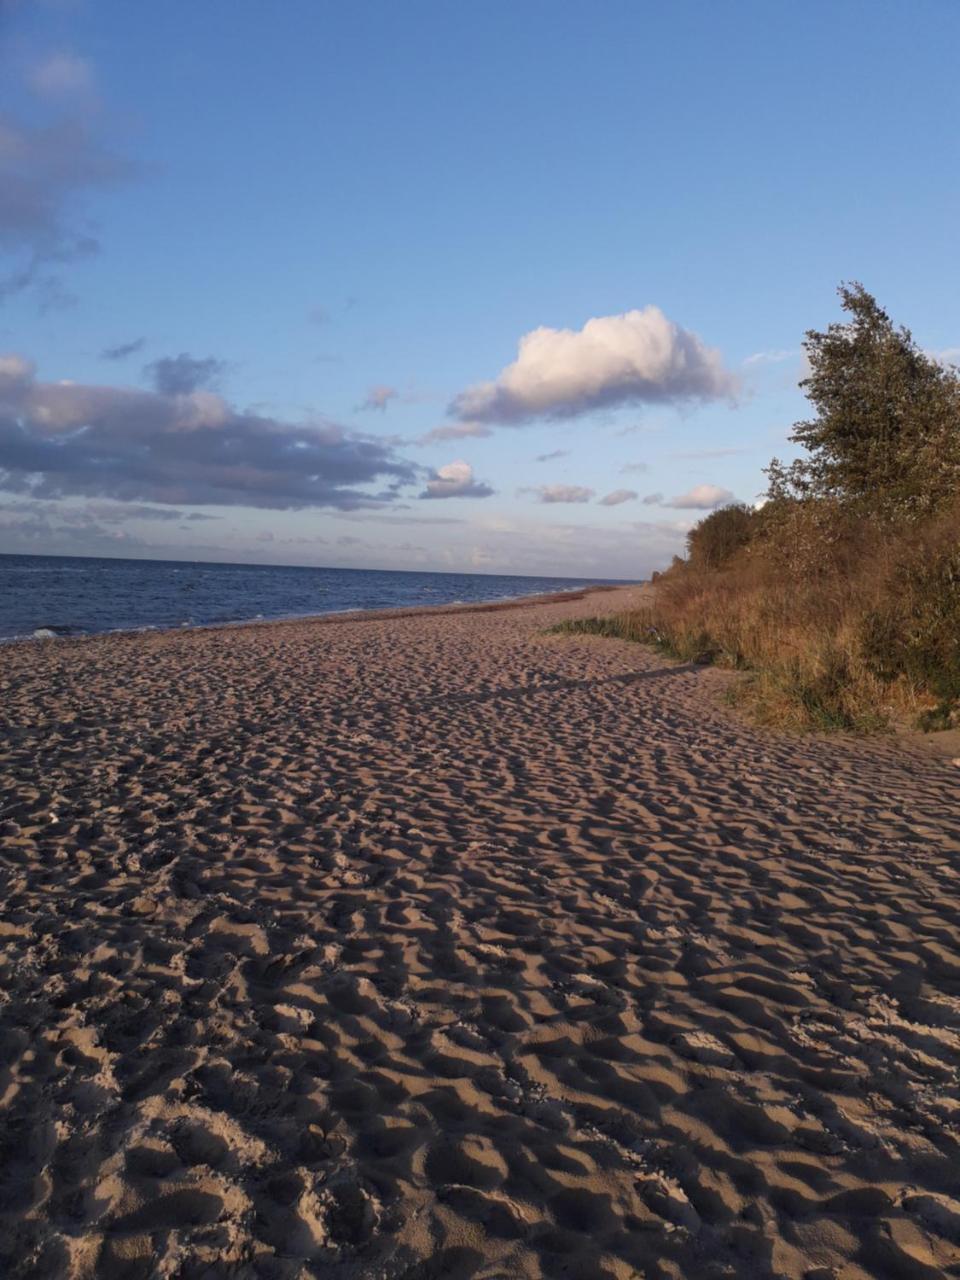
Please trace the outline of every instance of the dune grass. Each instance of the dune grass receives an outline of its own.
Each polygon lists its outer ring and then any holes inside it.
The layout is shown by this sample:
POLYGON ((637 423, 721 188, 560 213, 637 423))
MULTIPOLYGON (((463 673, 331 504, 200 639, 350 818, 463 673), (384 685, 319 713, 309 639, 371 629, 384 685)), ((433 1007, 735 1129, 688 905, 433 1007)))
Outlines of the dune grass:
MULTIPOLYGON (((960 695, 960 511, 906 534, 902 530, 880 540, 875 530, 849 529, 805 567, 784 559, 783 527, 770 531, 770 517, 756 539, 717 568, 682 560, 655 582, 649 605, 623 614, 569 621, 555 629, 566 634, 588 634, 645 643, 678 660, 721 665, 745 673, 730 695, 760 722, 789 729, 868 732, 908 723, 930 730, 956 725, 960 695)), ((797 515, 794 511, 785 544, 797 554, 797 515)))

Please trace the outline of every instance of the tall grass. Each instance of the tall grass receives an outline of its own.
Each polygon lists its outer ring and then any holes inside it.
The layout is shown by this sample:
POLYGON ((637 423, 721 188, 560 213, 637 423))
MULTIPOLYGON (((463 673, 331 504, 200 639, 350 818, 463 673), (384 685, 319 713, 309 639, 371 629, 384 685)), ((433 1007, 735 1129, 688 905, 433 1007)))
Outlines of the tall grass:
MULTIPOLYGON (((717 663, 746 673, 731 695, 763 723, 794 729, 873 731, 908 721, 928 729, 949 727, 960 720, 960 523, 955 512, 924 529, 885 535, 865 526, 844 529, 831 542, 819 534, 805 542, 794 511, 789 525, 760 525, 757 537, 718 568, 682 560, 656 581, 649 605, 626 614, 567 623, 562 629, 644 642, 682 660, 717 663)), ((824 513, 799 513, 806 525, 824 513)))

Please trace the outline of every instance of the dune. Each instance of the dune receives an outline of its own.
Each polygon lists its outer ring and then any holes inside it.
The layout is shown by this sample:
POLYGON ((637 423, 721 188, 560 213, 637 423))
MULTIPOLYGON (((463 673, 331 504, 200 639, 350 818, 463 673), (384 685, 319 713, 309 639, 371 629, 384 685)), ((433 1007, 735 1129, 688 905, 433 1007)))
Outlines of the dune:
POLYGON ((0 653, 0 1151, 0 1273, 12 1277, 242 1277, 485 1278, 927 1280, 960 1272, 960 772, 919 742, 778 737, 752 729, 722 703, 723 673, 669 662, 637 645, 546 632, 554 621, 625 607, 636 588, 494 610, 456 610, 10 645, 0 653))

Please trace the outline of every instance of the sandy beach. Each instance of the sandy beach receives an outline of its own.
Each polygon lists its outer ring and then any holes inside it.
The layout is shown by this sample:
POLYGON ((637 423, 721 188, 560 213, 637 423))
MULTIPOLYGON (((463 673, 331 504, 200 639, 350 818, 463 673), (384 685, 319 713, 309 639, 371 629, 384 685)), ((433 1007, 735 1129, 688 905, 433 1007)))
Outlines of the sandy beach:
POLYGON ((357 1278, 768 1278, 924 1280, 960 1272, 960 768, 915 743, 770 736, 749 726, 723 704, 724 673, 671 663, 638 645, 546 633, 555 621, 624 608, 637 588, 536 605, 12 645, 0 651, 0 956, 0 1274, 12 1277, 357 1278))

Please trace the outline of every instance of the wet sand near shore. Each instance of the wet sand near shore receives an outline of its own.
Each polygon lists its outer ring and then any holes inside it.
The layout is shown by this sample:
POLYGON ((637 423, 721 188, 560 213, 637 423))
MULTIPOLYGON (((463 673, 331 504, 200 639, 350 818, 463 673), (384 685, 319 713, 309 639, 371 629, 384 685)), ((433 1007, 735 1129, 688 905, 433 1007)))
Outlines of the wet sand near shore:
POLYGON ((671 663, 638 645, 545 632, 556 620, 622 609, 639 588, 531 604, 10 645, 0 654, 0 1274, 12 1277, 493 1279, 498 1277, 921 1280, 960 1272, 960 768, 909 741, 779 737, 752 729, 721 702, 724 673, 671 663))

